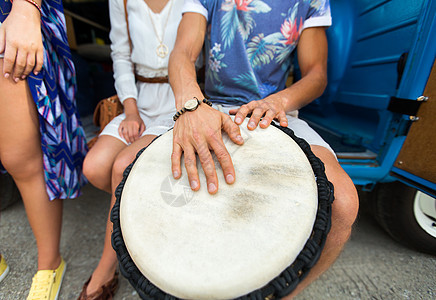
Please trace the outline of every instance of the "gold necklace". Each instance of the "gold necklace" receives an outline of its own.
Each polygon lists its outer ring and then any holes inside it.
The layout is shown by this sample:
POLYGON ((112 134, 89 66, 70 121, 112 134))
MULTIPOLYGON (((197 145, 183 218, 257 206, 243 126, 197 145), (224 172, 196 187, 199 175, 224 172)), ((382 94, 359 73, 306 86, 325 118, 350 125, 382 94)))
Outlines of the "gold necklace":
MULTIPOLYGON (((170 0, 168 0, 170 6, 167 18, 166 18, 164 27, 163 28, 162 38, 160 38, 155 26, 151 13, 151 10, 147 3, 147 9, 152 25, 155 34, 158 40, 159 44, 156 49, 156 53, 159 57, 164 58, 166 57, 169 51, 168 46, 163 43, 165 33, 167 25, 171 12, 173 2, 170 0)), ((164 8, 162 10, 166 8, 164 6, 164 8)))

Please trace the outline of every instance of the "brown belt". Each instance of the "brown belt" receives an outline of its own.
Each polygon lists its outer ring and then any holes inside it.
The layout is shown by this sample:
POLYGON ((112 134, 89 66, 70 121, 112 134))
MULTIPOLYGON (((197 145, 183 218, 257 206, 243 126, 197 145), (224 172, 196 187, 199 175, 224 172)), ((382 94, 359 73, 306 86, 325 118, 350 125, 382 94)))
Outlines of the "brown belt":
POLYGON ((168 83, 168 76, 162 77, 158 77, 148 78, 135 74, 135 77, 137 81, 148 83, 168 83))

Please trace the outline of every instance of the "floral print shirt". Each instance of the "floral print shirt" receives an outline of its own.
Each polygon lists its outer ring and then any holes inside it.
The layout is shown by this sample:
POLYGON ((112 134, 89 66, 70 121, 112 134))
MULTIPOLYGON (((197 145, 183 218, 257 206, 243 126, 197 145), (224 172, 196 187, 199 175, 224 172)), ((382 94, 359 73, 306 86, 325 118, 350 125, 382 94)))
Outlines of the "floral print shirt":
POLYGON ((205 39, 206 53, 206 76, 205 91, 213 102, 231 105, 242 105, 253 100, 257 100, 284 89, 291 65, 291 55, 297 44, 303 29, 310 27, 331 25, 330 9, 329 0, 193 0, 185 0, 184 12, 195 12, 203 14, 208 21, 207 35, 205 39))

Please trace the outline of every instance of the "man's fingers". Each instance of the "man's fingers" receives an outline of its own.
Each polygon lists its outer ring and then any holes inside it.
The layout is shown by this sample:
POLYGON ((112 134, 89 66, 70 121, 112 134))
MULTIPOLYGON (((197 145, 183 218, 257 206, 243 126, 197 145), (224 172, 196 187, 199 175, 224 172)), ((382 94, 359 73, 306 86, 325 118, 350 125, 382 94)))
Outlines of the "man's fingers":
POLYGON ((245 142, 244 141, 241 135, 239 126, 234 123, 229 116, 223 115, 222 114, 222 119, 223 129, 234 143, 241 145, 245 142))
POLYGON ((271 110, 268 110, 265 115, 262 119, 262 120, 259 125, 262 128, 266 128, 270 125, 272 121, 275 117, 275 113, 271 110))
POLYGON ((265 109, 260 106, 258 107, 256 107, 253 111, 247 126, 249 130, 254 130, 257 126, 259 122, 261 117, 264 115, 265 111, 265 109))
MULTIPOLYGON (((206 142, 198 148, 197 151, 204 173, 206 177, 207 185, 208 192, 211 194, 215 194, 217 192, 218 188, 218 180, 216 171, 215 166, 212 155, 206 142)), ((185 165, 186 163, 186 155, 185 157, 185 165)))
MULTIPOLYGON (((207 136, 203 136, 196 131, 193 131, 192 140, 190 145, 193 145, 198 156, 203 170, 206 177, 208 193, 215 194, 218 189, 218 180, 216 172, 215 166, 212 155, 209 149, 210 144, 209 140, 219 139, 222 142, 221 130, 217 131, 219 132, 211 131, 207 136)), ((185 150, 185 165, 188 173, 188 177, 191 178, 189 174, 191 172, 188 168, 188 164, 196 168, 191 168, 194 178, 194 175, 198 177, 198 172, 196 166, 191 163, 191 157, 187 155, 185 150)), ((195 163, 195 155, 194 157, 193 163, 195 163)), ((189 181, 192 182, 192 180, 189 181)))
POLYGON ((237 112, 234 119, 236 124, 241 125, 248 113, 252 112, 251 111, 248 104, 244 105, 242 105, 237 112))
MULTIPOLYGON (((234 183, 235 179, 235 172, 231 157, 223 141, 221 134, 213 136, 210 140, 209 144, 221 166, 225 180, 229 184, 234 183)), ((229 116, 222 114, 222 129, 225 131, 232 141, 241 146, 244 142, 240 132, 239 126, 234 123, 229 116)))
POLYGON ((172 172, 173 176, 175 179, 179 179, 181 175, 181 156, 183 152, 183 151, 180 145, 176 143, 173 143, 173 149, 171 157, 172 172))
POLYGON ((280 126, 285 127, 289 126, 288 125, 288 120, 286 116, 286 113, 283 111, 281 111, 278 116, 278 120, 280 124, 280 126))
POLYGON ((232 109, 230 110, 229 111, 230 116, 231 115, 235 115, 238 111, 238 109, 232 109))
POLYGON ((184 161, 190 185, 192 190, 196 191, 200 188, 200 184, 197 167, 196 166, 196 156, 193 148, 191 147, 187 147, 184 151, 184 161))
POLYGON ((224 144, 216 142, 211 145, 214 152, 222 168, 224 177, 227 183, 230 184, 234 183, 235 179, 235 172, 233 164, 231 157, 224 144))

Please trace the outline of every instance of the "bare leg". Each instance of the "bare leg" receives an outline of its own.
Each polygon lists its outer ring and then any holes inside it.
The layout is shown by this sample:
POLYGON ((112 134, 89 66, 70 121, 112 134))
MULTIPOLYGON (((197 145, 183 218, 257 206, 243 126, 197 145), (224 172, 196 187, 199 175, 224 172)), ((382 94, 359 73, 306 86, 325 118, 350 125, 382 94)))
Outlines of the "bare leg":
MULTIPOLYGON (((101 286, 112 278, 115 272, 117 265, 117 261, 116 254, 112 247, 111 240, 111 235, 113 226, 108 215, 103 253, 97 267, 93 273, 87 289, 87 294, 89 295, 96 291, 101 286)), ((114 192, 119 183, 121 182, 124 170, 134 159, 138 151, 149 144, 156 136, 147 135, 138 140, 119 153, 113 166, 112 177, 112 195, 110 208, 111 206, 111 210, 115 202, 114 192)))
MULTIPOLYGON (((35 236, 38 250, 38 269, 56 269, 61 261, 59 249, 62 219, 62 200, 49 201, 44 175, 38 116, 37 111, 26 81, 15 82, 0 75, 0 129, 0 158, 4 166, 14 179, 22 196, 29 222, 35 236)), ((3 60, 0 58, 0 69, 3 69, 3 60)))
POLYGON ((86 156, 83 165, 83 171, 88 180, 97 188, 110 193, 112 192, 111 183, 111 179, 112 169, 115 159, 120 152, 128 146, 115 137, 107 135, 101 135, 98 139, 94 146, 90 150, 86 156))
POLYGON ((357 192, 354 185, 349 177, 342 168, 330 151, 325 148, 318 146, 311 146, 313 153, 324 162, 326 171, 327 178, 333 183, 335 199, 332 206, 332 226, 322 253, 318 262, 311 270, 307 277, 299 284, 292 294, 284 299, 291 299, 295 296, 317 278, 331 266, 337 258, 342 250, 351 233, 352 226, 357 216, 359 206, 357 192))

